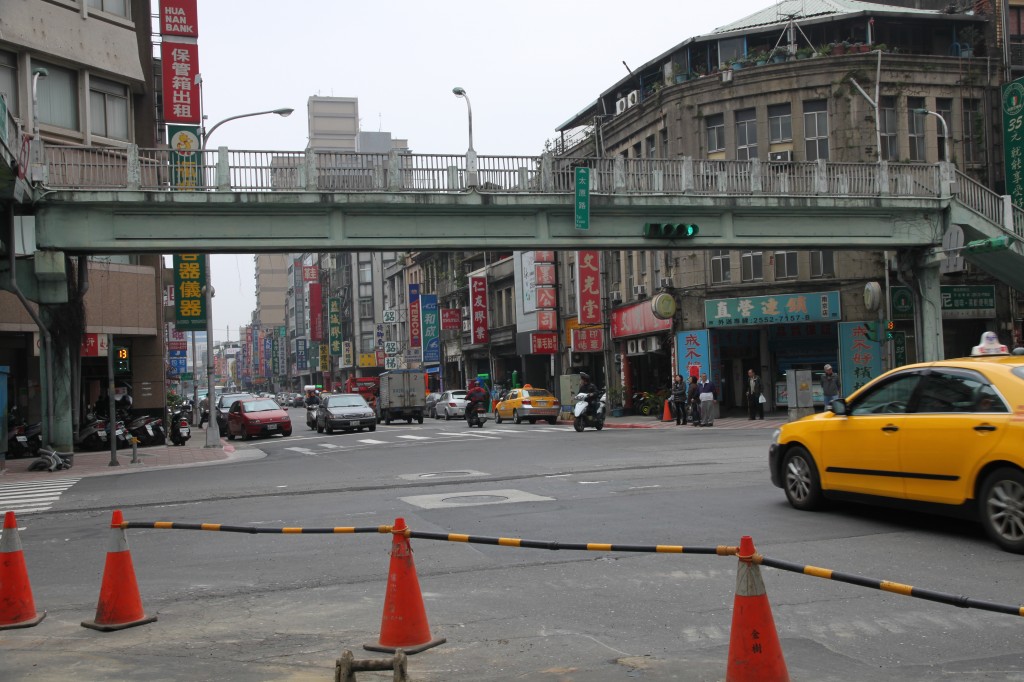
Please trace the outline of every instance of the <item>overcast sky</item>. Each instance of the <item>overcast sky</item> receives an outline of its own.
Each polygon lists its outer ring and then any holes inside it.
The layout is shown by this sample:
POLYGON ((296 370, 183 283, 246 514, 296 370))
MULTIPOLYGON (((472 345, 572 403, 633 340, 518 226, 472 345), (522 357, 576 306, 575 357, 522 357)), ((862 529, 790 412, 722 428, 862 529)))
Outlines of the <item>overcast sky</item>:
MULTIPOLYGON (((627 73, 623 61, 633 70, 691 36, 700 35, 774 4, 769 0, 732 0, 716 10, 704 2, 655 0, 564 2, 521 0, 500 6, 462 0, 427 3, 403 0, 368 4, 334 0, 295 0, 286 6, 275 0, 199 0, 199 57, 208 127, 237 114, 287 107, 296 109, 291 117, 261 116, 229 122, 217 130, 210 144, 245 150, 303 150, 307 143, 306 102, 311 95, 358 97, 362 131, 390 131, 394 137, 407 139, 414 153, 463 153, 468 144, 466 103, 450 92, 455 85, 465 88, 472 104, 474 148, 483 155, 537 155, 557 128, 627 73)), ((229 326, 234 340, 239 326, 249 323, 255 302, 252 256, 226 255, 213 258, 215 340, 223 340, 229 326)))

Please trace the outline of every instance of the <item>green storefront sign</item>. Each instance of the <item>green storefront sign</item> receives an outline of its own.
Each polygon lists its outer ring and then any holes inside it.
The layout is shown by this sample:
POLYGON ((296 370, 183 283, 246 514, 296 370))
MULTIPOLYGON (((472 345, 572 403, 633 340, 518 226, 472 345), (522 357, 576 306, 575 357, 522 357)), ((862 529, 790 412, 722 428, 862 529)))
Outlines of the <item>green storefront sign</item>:
POLYGON ((332 356, 342 356, 342 328, 340 318, 340 298, 334 297, 328 298, 328 310, 329 354, 332 356))
POLYGON ((1003 139, 1004 143, 1004 156, 1006 183, 1006 192, 1012 196, 1013 204, 1024 205, 1024 77, 1002 86, 1003 139))
POLYGON ((206 299, 205 295, 206 273, 205 255, 201 254, 175 254, 173 258, 173 264, 175 295, 175 328, 179 331, 206 331, 206 299))
MULTIPOLYGON (((987 319, 996 317, 995 285, 941 285, 940 290, 942 319, 987 319)), ((914 310, 914 299, 911 291, 908 287, 896 286, 891 288, 891 320, 913 320, 914 310)))
POLYGON ((575 225, 576 229, 585 230, 589 230, 590 218, 590 169, 586 167, 577 167, 574 172, 575 186, 575 199, 574 203, 575 225))

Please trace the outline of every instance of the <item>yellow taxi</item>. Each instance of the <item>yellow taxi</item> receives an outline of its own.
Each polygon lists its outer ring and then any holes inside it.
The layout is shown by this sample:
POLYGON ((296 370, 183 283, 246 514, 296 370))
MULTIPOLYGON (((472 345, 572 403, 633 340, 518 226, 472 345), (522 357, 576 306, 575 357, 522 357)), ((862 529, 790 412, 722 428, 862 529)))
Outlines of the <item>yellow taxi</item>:
POLYGON ((986 332, 970 357, 903 366, 883 374, 844 399, 833 401, 831 409, 787 424, 775 432, 768 456, 772 484, 783 489, 791 506, 803 510, 819 509, 830 498, 888 504, 968 517, 980 521, 990 538, 1004 550, 1024 554, 1024 353, 1020 348, 1010 353, 993 332, 986 332))
POLYGON ((555 396, 545 389, 534 388, 529 383, 520 388, 511 389, 501 401, 497 403, 495 410, 495 422, 499 424, 506 419, 511 419, 514 423, 518 424, 525 420, 532 424, 539 419, 545 420, 552 425, 556 424, 560 408, 560 402, 555 396))

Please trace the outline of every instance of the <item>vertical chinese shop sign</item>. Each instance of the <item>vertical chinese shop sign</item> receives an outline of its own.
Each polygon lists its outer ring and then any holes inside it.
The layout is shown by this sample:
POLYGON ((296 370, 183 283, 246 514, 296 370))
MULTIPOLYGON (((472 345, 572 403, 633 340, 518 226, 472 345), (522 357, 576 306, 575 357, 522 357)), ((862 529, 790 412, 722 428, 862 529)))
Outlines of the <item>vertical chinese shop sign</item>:
POLYGON ((602 323, 603 319, 601 306, 600 269, 600 251, 578 251, 576 260, 577 270, 577 299, 579 307, 579 323, 584 326, 602 323))
POLYGON ((488 299, 487 282, 485 276, 475 276, 469 278, 470 298, 470 315, 472 338, 471 343, 476 344, 489 343, 488 299))
POLYGON ((206 331, 206 304, 204 290, 206 281, 205 258, 200 254, 178 254, 173 256, 173 263, 175 294, 175 328, 180 331, 206 331))
POLYGON ((340 317, 340 298, 336 297, 328 297, 328 320, 329 342, 329 352, 331 356, 342 356, 342 331, 340 317))
POLYGON ((410 348, 422 348, 422 342, 420 288, 420 284, 409 284, 408 320, 410 344, 410 348))
POLYGON ((882 373, 882 350, 880 344, 867 338, 866 322, 842 322, 838 324, 841 368, 840 376, 844 394, 848 395, 882 373))

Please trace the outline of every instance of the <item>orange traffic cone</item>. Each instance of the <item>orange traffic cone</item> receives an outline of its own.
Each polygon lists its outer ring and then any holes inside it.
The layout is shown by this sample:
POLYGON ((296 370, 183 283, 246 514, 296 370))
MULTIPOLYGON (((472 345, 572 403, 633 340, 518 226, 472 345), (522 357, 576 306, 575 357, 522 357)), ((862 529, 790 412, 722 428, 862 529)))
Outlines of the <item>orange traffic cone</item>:
POLYGON ((35 626, 45 617, 46 612, 37 615, 28 577, 14 512, 7 511, 4 518, 3 531, 0 537, 0 630, 35 626))
POLYGON ((737 584, 731 630, 728 665, 726 682, 789 682, 789 677, 758 564, 753 562, 755 550, 751 536, 742 536, 738 557, 737 584))
POLYGON ((405 533, 408 529, 403 518, 397 518, 394 526, 390 565, 379 642, 375 644, 363 644, 366 650, 393 653, 400 648, 407 654, 414 654, 445 642, 446 638, 432 638, 430 633, 421 592, 413 560, 411 546, 405 533))
POLYGON ((670 400, 664 400, 664 405, 662 421, 670 422, 674 420, 671 412, 670 404, 670 400))
POLYGON ((123 524, 123 516, 121 510, 115 510, 112 517, 110 538, 95 620, 82 622, 81 626, 102 631, 115 631, 156 621, 156 616, 147 617, 144 612, 123 524))

